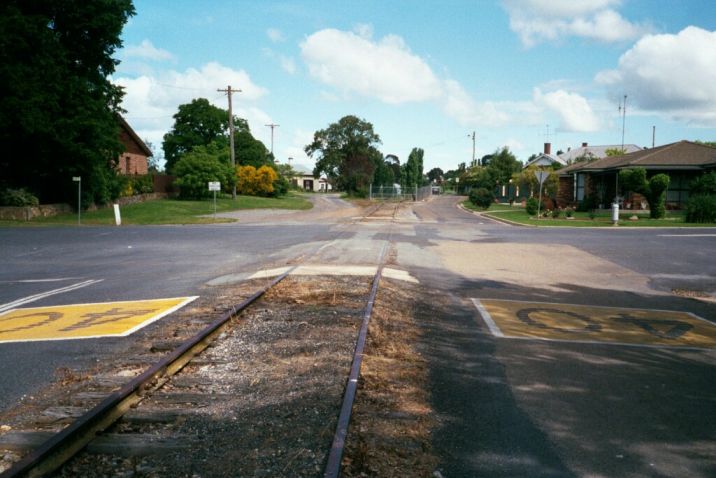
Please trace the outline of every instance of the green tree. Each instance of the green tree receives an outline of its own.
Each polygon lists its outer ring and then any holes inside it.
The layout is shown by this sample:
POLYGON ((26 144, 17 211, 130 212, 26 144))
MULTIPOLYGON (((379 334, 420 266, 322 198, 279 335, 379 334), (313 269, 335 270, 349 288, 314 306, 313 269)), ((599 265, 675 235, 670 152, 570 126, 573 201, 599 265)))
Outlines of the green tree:
POLYGON ((605 151, 606 156, 609 157, 620 156, 626 154, 626 149, 618 148, 607 148, 605 151))
POLYGON ((695 143, 700 144, 714 148, 716 148, 716 141, 704 141, 696 140, 695 143))
POLYGON ((392 187, 395 182, 395 178, 392 166, 392 160, 385 158, 386 159, 376 156, 375 159, 375 166, 373 182, 373 186, 387 186, 392 187))
MULTIPOLYGON (((539 195, 539 182, 535 173, 539 170, 545 170, 532 165, 527 168, 523 169, 518 172, 513 174, 513 183, 521 188, 521 196, 533 197, 539 195)), ((559 186, 559 176, 557 172, 551 169, 546 169, 549 175, 543 184, 542 191, 544 195, 551 197, 556 196, 559 186)))
MULTIPOLYGON (((193 99, 191 103, 179 105, 177 113, 173 117, 175 121, 171 131, 165 134, 162 145, 166 162, 164 167, 168 173, 173 174, 173 168, 182 156, 197 146, 206 146, 213 142, 223 139, 228 146, 228 116, 227 111, 210 104, 208 100, 204 98, 193 99)), ((241 131, 249 128, 244 120, 237 120, 235 130, 241 131)))
POLYGON ((404 169, 403 185, 407 188, 412 188, 416 186, 420 186, 422 183, 422 172, 424 151, 420 148, 413 148, 410 153, 404 169))
POLYGON ((253 137, 247 125, 246 127, 236 131, 234 136, 235 156, 237 164, 247 166, 252 166, 257 169, 263 166, 273 166, 273 161, 269 151, 263 143, 253 137))
POLYGON ((495 181, 488 168, 480 166, 473 166, 459 176, 460 181, 459 182, 460 186, 468 186, 472 188, 483 188, 492 191, 495 189, 495 181))
POLYGON ((517 160, 513 153, 506 146, 501 149, 496 150, 489 162, 486 168, 496 183, 503 184, 507 184, 513 174, 520 171, 522 166, 521 162, 517 160))
POLYGON ((443 178, 444 174, 443 170, 439 167, 435 167, 428 171, 427 176, 429 181, 437 181, 443 178))
POLYGON ((315 131, 313 142, 305 147, 306 154, 310 157, 317 156, 316 165, 313 172, 315 177, 325 174, 330 180, 335 181, 337 188, 352 193, 360 193, 365 194, 368 186, 372 182, 375 165, 375 157, 383 157, 376 147, 381 143, 379 136, 373 131, 372 124, 353 115, 342 117, 338 122, 330 124, 326 129, 315 131))
POLYGON ((650 218, 661 218, 665 216, 665 199, 670 179, 668 175, 662 173, 653 176, 647 180, 646 170, 643 168, 633 168, 619 171, 619 182, 623 189, 644 195, 649 204, 650 214, 650 218))
POLYGON ((124 25, 135 12, 131 0, 5 0, 0 7, 0 141, 6 151, 15 151, 0 158, 0 187, 26 187, 43 201, 70 201, 76 197, 76 184, 71 181, 72 176, 82 176, 83 203, 104 202, 117 194, 119 187, 114 166, 123 148, 119 140, 119 125, 116 115, 120 110, 122 90, 108 80, 118 63, 112 56, 122 44, 120 36, 124 25))

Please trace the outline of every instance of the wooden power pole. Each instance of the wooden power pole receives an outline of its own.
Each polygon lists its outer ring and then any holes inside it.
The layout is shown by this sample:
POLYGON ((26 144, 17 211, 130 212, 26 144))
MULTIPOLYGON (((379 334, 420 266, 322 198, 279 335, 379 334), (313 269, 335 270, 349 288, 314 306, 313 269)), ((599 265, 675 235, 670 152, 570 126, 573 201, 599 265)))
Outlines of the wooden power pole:
MULTIPOLYGON (((241 92, 241 89, 233 89, 229 84, 226 89, 219 89, 216 91, 227 93, 228 99, 229 128, 230 140, 230 154, 232 167, 235 171, 236 163, 235 159, 234 138, 234 125, 233 121, 232 100, 232 93, 241 92)), ((236 199, 237 192, 236 187, 235 181, 232 192, 232 199, 236 199)))

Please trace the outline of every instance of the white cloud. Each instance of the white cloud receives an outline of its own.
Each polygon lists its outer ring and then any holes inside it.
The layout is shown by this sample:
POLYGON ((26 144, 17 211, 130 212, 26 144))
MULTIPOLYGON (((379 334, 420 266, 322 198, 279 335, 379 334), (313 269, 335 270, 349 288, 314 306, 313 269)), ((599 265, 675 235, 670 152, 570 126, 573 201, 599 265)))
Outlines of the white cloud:
POLYGON ((179 105, 189 103, 196 98, 206 98, 213 104, 223 109, 228 107, 227 97, 216 90, 225 88, 229 85, 243 91, 233 96, 233 106, 234 114, 247 120, 254 133, 265 124, 271 122, 271 118, 253 104, 267 93, 266 89, 254 83, 247 72, 243 70, 235 70, 212 61, 198 69, 191 68, 181 72, 171 70, 162 73, 143 75, 135 78, 119 77, 112 81, 126 89, 122 105, 127 111, 125 117, 142 139, 147 139, 160 149, 164 134, 170 130, 174 123, 173 115, 177 113, 179 105))
POLYGON ((419 102, 440 97, 440 83, 428 65, 418 56, 412 53, 400 36, 389 35, 376 42, 364 36, 370 32, 367 28, 361 27, 361 34, 330 29, 321 30, 307 37, 300 45, 302 57, 308 66, 310 74, 323 83, 345 92, 355 92, 364 96, 377 98, 386 103, 395 104, 410 102, 419 102))
POLYGON ((281 30, 280 30, 276 28, 269 28, 266 32, 266 33, 268 37, 273 43, 277 43, 285 41, 285 37, 281 30))
POLYGON ((296 73, 296 66, 295 62, 293 58, 289 57, 279 54, 268 48, 261 49, 265 56, 277 61, 281 68, 288 73, 292 75, 296 73))
POLYGON ((492 102, 488 102, 476 103, 458 82, 453 80, 445 80, 443 83, 445 92, 444 107, 445 112, 459 123, 466 126, 482 126, 486 125, 493 126, 502 126, 506 124, 510 121, 510 115, 496 103, 492 102))
POLYGON ((509 15, 511 29, 518 34, 524 46, 530 47, 544 40, 554 41, 567 36, 576 36, 606 42, 617 42, 637 38, 650 30, 649 25, 632 23, 624 18, 612 8, 620 4, 621 0, 503 0, 503 4, 509 15))
POLYGON ((162 61, 173 60, 174 56, 166 50, 157 48, 147 38, 138 45, 130 45, 125 47, 120 51, 123 58, 137 58, 155 61, 162 61))
POLYGON ((692 26, 686 28, 677 34, 648 35, 639 40, 634 46, 621 56, 617 69, 599 72, 594 80, 613 89, 618 93, 624 93, 642 109, 665 113, 675 118, 711 125, 716 124, 716 33, 692 26))
POLYGON ((591 132, 598 131, 600 127, 600 122, 586 99, 577 93, 570 93, 564 90, 558 90, 546 93, 542 93, 541 88, 535 88, 533 92, 533 100, 536 105, 546 108, 556 113, 560 119, 560 124, 559 128, 563 131, 576 132, 591 132))

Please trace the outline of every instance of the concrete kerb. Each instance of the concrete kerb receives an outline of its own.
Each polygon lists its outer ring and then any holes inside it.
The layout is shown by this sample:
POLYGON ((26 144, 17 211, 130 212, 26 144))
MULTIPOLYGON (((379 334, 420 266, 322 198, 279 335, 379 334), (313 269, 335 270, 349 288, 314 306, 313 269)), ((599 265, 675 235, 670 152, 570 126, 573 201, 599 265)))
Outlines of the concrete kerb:
POLYGON ((508 225, 519 227, 540 227, 537 225, 532 225, 524 224, 512 221, 506 219, 491 215, 485 212, 475 211, 465 208, 461 203, 457 203, 457 207, 468 213, 484 218, 486 218, 508 225))

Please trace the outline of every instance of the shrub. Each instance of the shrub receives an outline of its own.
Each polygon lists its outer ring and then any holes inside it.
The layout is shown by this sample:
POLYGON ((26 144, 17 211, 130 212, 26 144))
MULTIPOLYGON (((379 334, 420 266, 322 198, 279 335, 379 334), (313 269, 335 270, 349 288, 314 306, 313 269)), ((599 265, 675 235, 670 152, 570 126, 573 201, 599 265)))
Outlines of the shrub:
POLYGON ((274 179, 273 186, 273 192, 269 196, 273 197, 277 197, 284 196, 288 192, 290 185, 289 181, 287 180, 285 176, 279 175, 275 181, 274 179))
POLYGON ((151 174, 144 175, 138 175, 130 177, 131 182, 134 195, 135 194, 148 194, 154 192, 153 178, 151 174))
POLYGON ((208 189, 208 182, 215 181, 219 181, 222 187, 226 190, 233 187, 234 182, 231 165, 222 162, 217 157, 206 154, 198 154, 191 152, 188 153, 174 165, 174 172, 177 177, 175 183, 180 189, 180 197, 185 199, 189 198, 198 199, 211 197, 212 193, 208 189))
POLYGON ((248 165, 246 166, 239 166, 236 173, 238 181, 237 186, 237 192, 244 195, 267 196, 271 195, 274 191, 274 183, 278 177, 274 169, 267 166, 262 166, 257 169, 254 166, 248 165))
POLYGON ((716 171, 713 171, 707 174, 704 174, 693 180, 690 184, 690 195, 716 195, 716 171))
POLYGON ((587 212, 595 209, 598 203, 598 198, 594 195, 589 195, 579 202, 577 207, 577 211, 582 212, 587 212))
POLYGON ((538 206, 539 204, 537 199, 533 197, 530 197, 526 202, 526 212, 531 216, 536 215, 538 211, 538 206))
POLYGON ((552 218, 554 218, 556 219, 560 217, 562 212, 562 211, 556 208, 552 211, 552 218))
POLYGON ((572 208, 566 208, 565 211, 565 215, 568 219, 569 218, 573 217, 574 212, 572 208))
POLYGON ((471 190, 469 197, 470 202, 475 206, 480 207, 484 209, 488 209, 493 202, 495 198, 492 192, 485 188, 479 188, 471 190))
POLYGON ((689 198, 686 205, 686 222, 705 223, 716 222, 716 195, 712 195, 700 194, 689 198))
POLYGON ((35 206, 39 205, 38 198, 31 193, 22 188, 18 189, 11 189, 9 188, 4 190, 0 191, 0 205, 5 206, 25 207, 26 206, 35 206))

